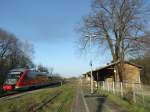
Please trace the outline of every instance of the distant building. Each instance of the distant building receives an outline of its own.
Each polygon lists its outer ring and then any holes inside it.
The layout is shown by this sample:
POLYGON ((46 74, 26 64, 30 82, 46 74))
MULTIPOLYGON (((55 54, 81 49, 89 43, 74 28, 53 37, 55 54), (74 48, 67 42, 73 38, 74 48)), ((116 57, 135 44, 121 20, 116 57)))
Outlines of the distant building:
POLYGON ((90 74, 86 73, 87 74, 83 74, 83 77, 87 80, 85 81, 90 81, 90 74))
MULTIPOLYGON (((115 67, 115 66, 120 63, 118 62, 114 63, 112 63, 104 67, 100 68, 97 69, 92 71, 94 81, 106 81, 110 82, 114 81, 114 76, 116 76, 116 80, 117 82, 120 81, 119 74, 116 72, 115 67)), ((125 76, 123 82, 132 83, 141 83, 141 78, 143 67, 139 65, 129 62, 125 61, 124 64, 125 76)), ((90 72, 87 72, 85 75, 86 80, 90 81, 90 72)))

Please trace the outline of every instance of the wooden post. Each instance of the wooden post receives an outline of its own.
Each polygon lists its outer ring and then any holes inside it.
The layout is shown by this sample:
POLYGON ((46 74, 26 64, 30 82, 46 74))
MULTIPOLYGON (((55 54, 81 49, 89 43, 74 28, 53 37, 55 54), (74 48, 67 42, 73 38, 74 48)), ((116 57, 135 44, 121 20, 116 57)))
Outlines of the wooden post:
POLYGON ((107 89, 109 93, 109 83, 107 79, 107 89))
POLYGON ((115 89, 114 80, 113 83, 113 92, 115 95, 115 89))
POLYGON ((98 85, 98 71, 97 74, 97 90, 99 88, 98 85))
POLYGON ((142 101, 145 107, 144 95, 143 90, 143 85, 141 84, 142 97, 142 101))
POLYGON ((120 84, 121 89, 120 87, 121 91, 121 95, 123 98, 123 86, 121 81, 120 84))
POLYGON ((132 87, 133 95, 133 100, 135 104, 136 102, 136 98, 135 94, 134 83, 132 83, 132 87))
POLYGON ((82 88, 82 78, 80 76, 80 80, 81 86, 82 88))
POLYGON ((103 87, 103 91, 105 88, 104 81, 102 81, 103 87))
POLYGON ((141 79, 139 74, 139 84, 141 84, 141 79))
POLYGON ((62 85, 62 80, 61 82, 61 87, 62 85))

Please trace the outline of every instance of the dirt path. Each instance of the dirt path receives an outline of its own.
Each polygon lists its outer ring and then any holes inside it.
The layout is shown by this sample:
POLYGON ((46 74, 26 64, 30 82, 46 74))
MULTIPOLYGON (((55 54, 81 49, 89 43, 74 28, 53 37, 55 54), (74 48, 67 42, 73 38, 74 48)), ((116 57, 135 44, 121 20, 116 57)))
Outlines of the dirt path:
POLYGON ((116 104, 112 101, 107 98, 108 97, 98 95, 94 94, 96 95, 86 95, 84 94, 81 86, 82 84, 83 83, 79 81, 78 86, 76 93, 76 97, 75 97, 72 105, 71 112, 127 112, 127 111, 118 105, 116 104))
POLYGON ((85 100, 81 86, 81 84, 79 80, 78 85, 76 92, 76 98, 75 96, 74 100, 72 104, 71 111, 69 112, 90 112, 88 108, 88 106, 85 100))

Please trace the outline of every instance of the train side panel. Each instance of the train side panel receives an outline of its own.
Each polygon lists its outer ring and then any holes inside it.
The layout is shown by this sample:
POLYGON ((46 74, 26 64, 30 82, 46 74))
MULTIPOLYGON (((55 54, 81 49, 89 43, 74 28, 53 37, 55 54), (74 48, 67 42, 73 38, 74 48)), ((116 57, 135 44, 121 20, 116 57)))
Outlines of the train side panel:
MULTIPOLYGON (((37 87, 41 86, 48 85, 51 83, 55 83, 57 81, 53 81, 56 79, 51 79, 51 81, 48 77, 48 74, 40 72, 34 71, 36 70, 24 69, 13 69, 15 70, 11 70, 9 74, 13 75, 12 74, 12 73, 19 73, 21 74, 16 74, 16 77, 15 74, 13 74, 15 76, 14 80, 17 80, 12 84, 13 83, 9 84, 11 83, 5 83, 3 86, 3 90, 6 91, 18 90, 23 89, 27 89, 33 87, 37 87)), ((5 81, 8 82, 9 82, 9 78, 5 81)), ((11 81, 13 80, 12 78, 11 81)))
POLYGON ((16 87, 14 88, 19 89, 25 89, 33 87, 36 87, 48 84, 49 83, 48 76, 44 75, 43 76, 40 72, 36 72, 29 70, 27 70, 16 84, 16 87))

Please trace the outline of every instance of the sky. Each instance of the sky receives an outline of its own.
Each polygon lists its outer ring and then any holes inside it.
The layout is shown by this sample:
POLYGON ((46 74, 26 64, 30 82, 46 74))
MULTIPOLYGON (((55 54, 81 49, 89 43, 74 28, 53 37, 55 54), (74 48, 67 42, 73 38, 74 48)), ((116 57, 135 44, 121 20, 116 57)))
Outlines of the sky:
MULTIPOLYGON (((75 30, 75 28, 81 20, 81 18, 89 13, 91 4, 90 0, 0 0, 0 28, 12 33, 18 38, 23 41, 27 41, 32 44, 33 44, 34 48, 34 52, 33 61, 36 64, 41 64, 49 68, 53 67, 55 73, 60 73, 66 77, 77 76, 86 72, 90 70, 89 64, 89 60, 90 60, 88 55, 81 55, 77 48, 76 42, 79 35, 75 30)), ((92 57, 93 61, 93 69, 105 65, 110 59, 110 55, 104 55, 102 51, 92 57)))

